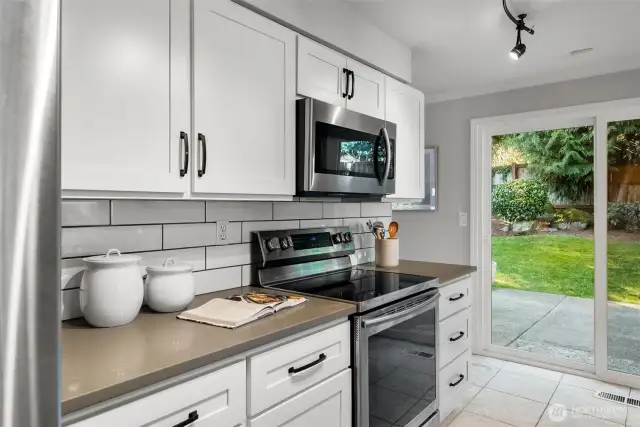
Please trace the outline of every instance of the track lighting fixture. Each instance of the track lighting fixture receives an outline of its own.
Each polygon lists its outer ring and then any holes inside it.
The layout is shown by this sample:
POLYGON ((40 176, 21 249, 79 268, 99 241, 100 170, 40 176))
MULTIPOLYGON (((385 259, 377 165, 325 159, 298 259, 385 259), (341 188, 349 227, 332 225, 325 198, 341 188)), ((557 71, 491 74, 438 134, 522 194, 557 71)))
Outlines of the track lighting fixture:
POLYGON ((503 0, 503 7, 506 14, 514 24, 516 24, 517 35, 516 44, 510 52, 510 57, 514 60, 518 60, 526 51, 526 45, 522 43, 521 36, 521 32, 524 31, 532 35, 534 34, 534 30, 526 26, 524 20, 528 14, 522 14, 518 15, 518 20, 513 16, 508 9, 506 4, 506 0, 503 0))

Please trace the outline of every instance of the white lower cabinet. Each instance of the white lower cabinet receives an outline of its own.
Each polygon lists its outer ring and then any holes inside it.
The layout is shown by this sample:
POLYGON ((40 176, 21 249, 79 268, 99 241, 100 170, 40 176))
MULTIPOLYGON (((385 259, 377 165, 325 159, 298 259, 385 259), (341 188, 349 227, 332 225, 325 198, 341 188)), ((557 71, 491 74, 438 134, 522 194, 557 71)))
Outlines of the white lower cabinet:
POLYGON ((352 420, 351 369, 346 369, 338 374, 314 386, 255 418, 249 421, 249 427, 278 427, 282 426, 293 427, 350 427, 352 420))
POLYGON ((459 392, 468 384, 470 360, 470 350, 460 356, 445 368, 440 371, 439 379, 440 393, 440 419, 442 423, 450 413, 459 408, 460 402, 459 392))
POLYGON ((246 362, 242 361, 228 367, 164 390, 71 425, 70 427, 172 427, 190 419, 194 421, 192 425, 200 427, 234 427, 244 424, 246 419, 246 362))

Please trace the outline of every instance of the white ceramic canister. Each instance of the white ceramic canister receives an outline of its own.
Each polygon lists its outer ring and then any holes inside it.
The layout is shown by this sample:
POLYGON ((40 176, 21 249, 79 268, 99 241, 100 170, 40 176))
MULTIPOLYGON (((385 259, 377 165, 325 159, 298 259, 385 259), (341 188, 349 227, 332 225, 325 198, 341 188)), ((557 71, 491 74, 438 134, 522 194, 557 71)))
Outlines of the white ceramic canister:
POLYGON ((147 274, 145 285, 145 300, 149 307, 155 311, 162 312, 174 312, 183 310, 192 302, 195 296, 195 281, 192 272, 193 267, 189 264, 177 264, 171 257, 164 262, 163 266, 150 266, 146 268, 147 274))
POLYGON ((122 255, 118 249, 111 249, 104 255, 91 257, 83 259, 85 267, 80 290, 80 306, 85 319, 92 325, 98 327, 112 327, 127 324, 134 320, 141 308, 144 296, 144 285, 138 263, 141 258, 136 255, 122 255))

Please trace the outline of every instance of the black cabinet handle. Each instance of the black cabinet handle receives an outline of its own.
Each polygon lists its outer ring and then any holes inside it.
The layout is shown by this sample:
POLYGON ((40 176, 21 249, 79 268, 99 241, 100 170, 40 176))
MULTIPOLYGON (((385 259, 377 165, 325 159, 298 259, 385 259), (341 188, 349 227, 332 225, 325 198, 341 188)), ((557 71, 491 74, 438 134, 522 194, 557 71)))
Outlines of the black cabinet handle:
POLYGON ((289 368, 288 373, 291 374, 295 374, 301 372, 317 365, 323 362, 328 357, 323 353, 319 355, 318 359, 306 365, 302 366, 298 368, 292 367, 289 368))
POLYGON ((184 145, 184 156, 183 165, 181 169, 180 170, 180 177, 184 177, 187 173, 188 172, 189 160, 189 147, 188 134, 185 132, 181 131, 180 134, 180 140, 184 145))
POLYGON ((186 427, 193 423, 199 419, 199 416, 197 411, 192 411, 194 412, 189 413, 188 418, 185 420, 175 425, 174 427, 186 427))
POLYGON ((207 156, 206 137, 203 134, 199 133, 198 136, 198 140, 200 144, 201 148, 202 164, 201 168, 198 169, 198 177, 202 177, 206 172, 207 156))
POLYGON ((465 294, 461 293, 458 297, 453 297, 449 298, 449 301, 454 302, 459 300, 465 297, 465 294))
POLYGON ((350 100, 354 97, 355 89, 355 73, 351 70, 349 70, 349 73, 351 77, 351 91, 350 95, 347 96, 348 100, 350 100))
POLYGON ((449 386, 452 387, 452 388, 457 386, 464 380, 465 376, 461 374, 459 376, 459 380, 453 383, 450 383, 449 386))
POLYGON ((455 338, 450 338, 451 343, 452 342, 455 342, 461 339, 465 336, 465 333, 461 331, 457 337, 455 338))
POLYGON ((345 75, 346 81, 346 85, 345 90, 342 95, 344 99, 345 98, 348 96, 349 92, 349 82, 350 70, 343 68, 343 72, 345 75))

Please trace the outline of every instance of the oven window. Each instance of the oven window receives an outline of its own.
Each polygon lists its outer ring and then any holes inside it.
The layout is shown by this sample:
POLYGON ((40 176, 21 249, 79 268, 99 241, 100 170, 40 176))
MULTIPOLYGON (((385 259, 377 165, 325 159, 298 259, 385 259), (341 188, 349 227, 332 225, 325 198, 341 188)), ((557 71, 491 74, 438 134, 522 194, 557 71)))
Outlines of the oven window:
POLYGON ((375 334, 369 337, 369 357, 368 361, 369 385, 369 409, 371 426, 379 425, 406 426, 417 417, 423 422, 430 414, 420 414, 436 400, 436 384, 437 366, 435 354, 436 326, 435 309, 433 309, 375 334))
MULTIPOLYGON (((386 156, 386 146, 379 136, 321 122, 316 122, 315 167, 315 173, 370 178, 376 178, 383 175, 386 156), (379 171, 376 176, 376 167, 379 171)), ((390 171, 389 179, 393 179, 393 166, 390 171)))

